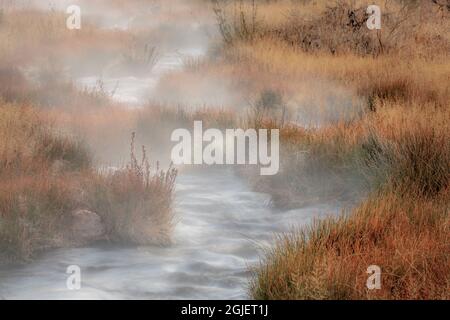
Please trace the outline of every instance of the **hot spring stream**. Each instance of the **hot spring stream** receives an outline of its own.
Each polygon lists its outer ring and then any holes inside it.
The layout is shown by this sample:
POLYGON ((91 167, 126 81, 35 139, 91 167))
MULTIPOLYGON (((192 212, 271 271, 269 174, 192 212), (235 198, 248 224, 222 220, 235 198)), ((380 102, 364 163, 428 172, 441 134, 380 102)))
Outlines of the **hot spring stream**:
MULTIPOLYGON (((261 255, 261 246, 272 244, 276 233, 288 231, 291 227, 307 224, 320 215, 338 212, 338 208, 326 205, 281 212, 270 208, 268 195, 251 191, 248 185, 229 168, 214 168, 181 173, 177 179, 175 205, 177 223, 174 233, 174 243, 169 247, 119 247, 105 246, 54 250, 41 255, 34 261, 27 265, 0 270, 0 298, 7 299, 234 299, 247 298, 247 288, 250 275, 248 267, 257 264, 261 255), (78 265, 81 269, 82 289, 69 291, 66 286, 67 277, 66 270, 69 265, 78 265)), ((106 90, 112 90, 120 82, 114 98, 132 103, 141 100, 144 92, 156 84, 159 75, 182 66, 182 59, 176 54, 169 54, 160 59, 150 78, 141 78, 103 79, 106 90)), ((78 80, 81 85, 95 86, 96 77, 86 77, 78 80)), ((178 52, 197 55, 202 49, 179 48, 178 52)))
POLYGON ((5 270, 0 272, 0 297, 8 299, 33 299, 37 298, 52 299, 233 299, 248 298, 246 294, 249 277, 248 267, 258 262, 261 245, 269 244, 276 232, 286 231, 293 225, 307 224, 321 212, 329 212, 334 209, 327 207, 319 207, 283 212, 273 212, 268 205, 269 197, 263 194, 252 192, 244 182, 227 169, 214 170, 201 173, 182 174, 178 179, 175 204, 178 223, 175 229, 174 244, 166 248, 154 247, 122 248, 108 247, 61 249, 48 252, 31 264, 20 268, 5 270), (81 290, 71 291, 66 288, 66 270, 69 265, 77 265, 81 267, 82 283, 81 290))

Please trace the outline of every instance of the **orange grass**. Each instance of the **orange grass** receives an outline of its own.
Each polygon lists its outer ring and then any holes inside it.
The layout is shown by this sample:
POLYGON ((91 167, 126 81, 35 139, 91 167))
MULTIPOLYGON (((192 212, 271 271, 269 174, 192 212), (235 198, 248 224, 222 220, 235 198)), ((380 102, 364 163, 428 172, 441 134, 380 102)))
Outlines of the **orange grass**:
POLYGON ((4 104, 0 106, 0 133, 2 137, 0 141, 0 264, 27 261, 43 250, 56 247, 79 245, 76 234, 69 237, 72 220, 70 215, 77 210, 90 209, 99 215, 106 228, 105 240, 144 244, 162 244, 170 241, 173 217, 171 207, 176 171, 171 168, 165 171, 157 167, 151 170, 145 152, 141 160, 137 160, 133 147, 129 166, 110 172, 97 171, 92 165, 91 154, 82 143, 75 138, 59 131, 52 121, 61 119, 27 105, 4 104))
MULTIPOLYGON (((446 13, 420 5, 412 14, 421 17, 419 27, 405 28, 393 43, 384 42, 391 48, 371 54, 363 54, 345 42, 334 51, 329 51, 331 43, 324 43, 316 50, 285 38, 293 25, 262 21, 261 34, 251 39, 236 39, 225 48, 228 68, 242 69, 242 77, 261 79, 273 87, 289 88, 282 81, 298 84, 325 79, 343 86, 366 101, 365 111, 343 121, 308 130, 291 124, 281 127, 282 151, 280 176, 264 180, 257 179, 256 184, 272 194, 277 205, 308 205, 308 195, 320 195, 320 191, 330 192, 342 202, 336 190, 365 190, 371 192, 368 199, 340 218, 330 218, 280 238, 275 247, 268 251, 259 266, 255 268, 250 293, 255 299, 448 299, 450 286, 449 209, 450 150, 449 101, 450 65, 448 61, 449 38, 435 34, 449 23, 446 13), (367 267, 378 264, 382 270, 382 290, 367 290, 367 267), (327 173, 321 184, 320 172, 327 173)), ((325 17, 323 9, 300 6, 298 13, 305 9, 307 21, 317 21, 325 17)), ((340 30, 333 34, 336 41, 344 40, 340 30)), ((321 25, 309 25, 311 34, 317 32, 321 25)), ((303 29, 309 22, 299 21, 303 29)), ((288 100, 294 96, 285 90, 288 100)), ((272 126, 270 121, 262 125, 272 126)))
POLYGON ((418 195, 400 196, 392 192, 372 196, 364 202, 348 216, 320 221, 309 228, 281 237, 274 248, 267 253, 260 266, 256 269, 250 291, 253 298, 258 299, 449 299, 450 280, 448 276, 450 265, 449 229, 450 221, 448 214, 448 188, 432 201, 418 195), (366 286, 367 268, 372 265, 378 265, 382 270, 380 290, 368 290, 366 286))

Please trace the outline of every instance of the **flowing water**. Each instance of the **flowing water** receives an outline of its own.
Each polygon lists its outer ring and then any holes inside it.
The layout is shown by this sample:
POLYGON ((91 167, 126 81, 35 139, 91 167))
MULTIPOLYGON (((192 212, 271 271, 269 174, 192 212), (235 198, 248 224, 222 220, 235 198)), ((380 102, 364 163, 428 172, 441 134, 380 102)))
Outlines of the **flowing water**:
MULTIPOLYGON (((247 298, 247 288, 250 276, 249 267, 257 263, 261 253, 261 247, 272 243, 276 233, 289 231, 292 227, 308 224, 313 219, 325 214, 337 213, 339 208, 325 205, 286 211, 271 210, 269 196, 252 191, 246 182, 238 176, 228 167, 190 171, 181 174, 177 179, 175 205, 177 224, 174 231, 174 243, 168 247, 124 247, 102 246, 54 250, 44 254, 28 265, 0 270, 0 298, 11 299, 168 299, 234 299, 247 298), (67 268, 71 265, 78 265, 81 269, 82 289, 71 291, 66 288, 67 268)), ((106 91, 116 89, 114 98, 132 104, 140 103, 156 84, 160 75, 182 67, 183 54, 200 56, 205 53, 205 48, 182 47, 161 57, 150 75, 146 77, 103 78, 106 91)), ((91 87, 96 85, 97 77, 87 76, 77 80, 80 85, 91 87)))
POLYGON ((258 262, 261 247, 270 243, 275 233, 289 230, 292 226, 310 223, 311 219, 324 213, 336 212, 337 209, 325 206, 281 212, 272 211, 269 206, 269 197, 264 194, 252 192, 245 183, 229 169, 212 169, 205 172, 188 173, 180 176, 177 183, 176 200, 176 214, 178 221, 174 236, 174 244, 168 247, 142 247, 134 248, 100 247, 68 249, 61 249, 46 253, 36 261, 25 267, 0 272, 0 296, 8 299, 19 298, 33 299, 37 298, 52 299, 232 299, 248 298, 246 290, 250 274, 248 267, 258 262), (66 286, 67 275, 66 270, 69 265, 78 265, 81 269, 82 289, 77 291, 68 290, 66 286))

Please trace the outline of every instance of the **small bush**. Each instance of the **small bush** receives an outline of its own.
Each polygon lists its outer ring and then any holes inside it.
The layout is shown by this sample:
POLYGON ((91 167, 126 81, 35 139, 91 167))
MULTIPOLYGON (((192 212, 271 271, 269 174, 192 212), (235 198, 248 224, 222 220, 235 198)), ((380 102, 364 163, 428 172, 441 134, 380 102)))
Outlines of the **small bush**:
POLYGON ((100 174, 91 186, 90 198, 89 202, 92 210, 100 214, 106 226, 107 237, 110 241, 135 244, 166 244, 170 242, 171 232, 173 225, 172 199, 177 171, 170 166, 166 171, 160 169, 157 163, 154 173, 149 164, 145 148, 142 149, 142 159, 138 161, 135 150, 135 137, 133 133, 131 147, 131 157, 130 162, 126 167, 113 172, 100 174))

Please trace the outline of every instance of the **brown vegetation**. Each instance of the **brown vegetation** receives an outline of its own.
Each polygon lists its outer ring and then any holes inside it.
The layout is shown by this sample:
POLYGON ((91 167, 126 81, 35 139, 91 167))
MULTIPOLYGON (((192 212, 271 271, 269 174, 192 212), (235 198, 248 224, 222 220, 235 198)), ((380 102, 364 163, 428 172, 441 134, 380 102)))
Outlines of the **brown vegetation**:
MULTIPOLYGON (((54 247, 84 245, 82 235, 72 234, 75 214, 88 209, 100 218, 105 230, 103 240, 141 244, 163 244, 169 242, 173 216, 171 204, 176 171, 171 167, 166 171, 156 166, 151 168, 145 151, 141 162, 137 161, 133 146, 129 165, 109 170, 98 169, 99 163, 109 156, 118 154, 129 145, 128 137, 134 128, 135 112, 125 110, 111 100, 111 93, 105 90, 100 79, 97 88, 81 90, 70 78, 86 71, 101 74, 104 69, 113 64, 132 64, 134 68, 151 67, 154 50, 149 47, 141 54, 139 50, 143 36, 139 30, 127 31, 99 28, 88 20, 84 21, 82 30, 72 31, 65 28, 66 14, 58 11, 44 11, 7 4, 1 11, 0 26, 0 264, 27 261, 43 250, 54 247), (114 141, 108 145, 104 141, 114 141)), ((123 163, 124 157, 119 156, 109 163, 123 163)), ((111 5, 120 6, 120 0, 111 5)))
POLYGON ((0 263, 18 262, 30 259, 37 253, 45 249, 64 246, 78 245, 77 235, 68 237, 71 226, 71 218, 74 210, 89 209, 99 215, 106 229, 105 240, 141 244, 163 244, 169 242, 172 223, 172 209, 171 204, 176 171, 170 167, 166 172, 157 167, 152 170, 144 150, 142 162, 136 159, 133 144, 130 164, 126 167, 115 169, 111 172, 99 172, 92 165, 92 157, 82 142, 60 132, 51 123, 47 114, 30 106, 3 104, 0 108, 0 183, 0 263))
MULTIPOLYGON (((250 2, 238 1, 233 10, 222 6, 217 12, 225 44, 225 68, 232 69, 248 92, 257 92, 264 88, 277 88, 290 111, 309 110, 307 99, 295 99, 297 89, 308 87, 303 83, 332 83, 346 88, 365 102, 365 109, 353 108, 359 104, 346 104, 355 111, 343 120, 327 122, 311 128, 299 126, 295 118, 290 122, 259 119, 260 126, 281 127, 281 173, 274 177, 256 178, 255 184, 260 190, 271 193, 276 205, 297 206, 330 199, 347 200, 348 193, 357 190, 370 193, 369 198, 343 217, 319 221, 312 227, 282 237, 255 270, 250 293, 256 299, 448 299, 449 270, 448 224, 450 141, 448 120, 450 95, 448 84, 450 79, 450 66, 448 62, 449 40, 446 36, 450 20, 448 11, 432 2, 417 2, 412 6, 400 1, 389 1, 389 7, 382 6, 384 28, 379 32, 370 32, 364 25, 365 2, 340 2, 326 7, 321 3, 307 1, 303 4, 285 1, 254 5, 250 2), (367 266, 377 264, 383 271, 382 290, 369 291, 365 286, 367 266), (247 79, 259 79, 258 84, 245 85, 247 79), (404 21, 415 21, 412 25, 404 21)), ((302 95, 315 95, 314 89, 302 95)), ((333 108, 342 108, 344 104, 338 103, 333 108)), ((349 198, 354 200, 356 195, 352 192, 349 198)))

